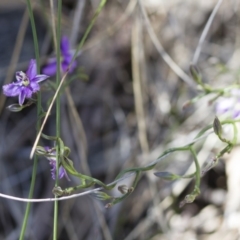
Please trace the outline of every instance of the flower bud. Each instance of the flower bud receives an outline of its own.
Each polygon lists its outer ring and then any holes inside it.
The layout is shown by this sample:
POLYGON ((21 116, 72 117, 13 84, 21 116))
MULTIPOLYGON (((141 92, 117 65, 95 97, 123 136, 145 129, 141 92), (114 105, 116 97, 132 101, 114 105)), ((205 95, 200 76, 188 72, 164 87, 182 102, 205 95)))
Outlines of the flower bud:
POLYGON ((196 195, 194 194, 188 194, 190 195, 186 195, 183 201, 180 202, 179 207, 182 208, 185 204, 194 202, 194 201, 196 197, 196 195))
POLYGON ((191 64, 190 65, 190 72, 194 81, 199 84, 201 85, 202 82, 200 73, 198 69, 195 65, 191 64))
POLYGON ((219 158, 217 157, 215 157, 211 159, 204 167, 201 172, 201 177, 205 175, 205 173, 214 167, 218 162, 219 158))
POLYGON ((216 135, 221 137, 222 133, 222 127, 220 122, 218 118, 216 116, 213 123, 213 128, 216 135))
POLYGON ((118 185, 118 190, 123 194, 127 194, 129 190, 129 188, 125 185, 120 185, 119 187, 118 185))
POLYGON ((105 208, 109 208, 113 206, 113 204, 111 203, 109 203, 105 205, 105 208))
POLYGON ((96 191, 94 194, 95 197, 99 200, 103 201, 106 200, 114 198, 113 197, 108 195, 107 193, 100 191, 96 191))
POLYGON ((134 190, 134 188, 132 187, 129 188, 125 185, 120 185, 119 187, 118 185, 118 190, 123 194, 132 193, 134 190))
POLYGON ((165 180, 171 180, 169 181, 175 180, 180 178, 180 176, 173 174, 169 172, 155 172, 154 175, 165 180))
POLYGON ((61 188, 60 186, 55 186, 52 191, 55 196, 61 196, 65 193, 64 192, 61 188))
POLYGON ((20 104, 11 104, 13 105, 9 105, 7 108, 9 111, 14 112, 19 112, 25 107, 18 105, 20 104))
POLYGON ((37 146, 35 152, 37 155, 45 155, 47 152, 45 148, 41 146, 37 146))

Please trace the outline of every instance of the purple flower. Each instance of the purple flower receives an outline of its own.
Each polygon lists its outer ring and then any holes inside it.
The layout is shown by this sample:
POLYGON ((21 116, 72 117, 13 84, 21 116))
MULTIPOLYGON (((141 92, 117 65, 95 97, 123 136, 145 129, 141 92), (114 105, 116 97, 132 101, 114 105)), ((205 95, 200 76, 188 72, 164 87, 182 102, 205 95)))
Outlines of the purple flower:
MULTIPOLYGON (((62 72, 66 72, 73 57, 73 54, 71 53, 69 41, 67 37, 65 36, 63 36, 61 40, 60 48, 62 57, 61 60, 61 68, 62 72)), ((48 65, 43 68, 43 73, 47 75, 52 76, 56 74, 57 70, 57 60, 56 58, 52 58, 51 60, 50 58, 48 65)), ((77 65, 76 61, 75 60, 72 64, 70 69, 69 72, 71 72, 75 69, 77 65)))
MULTIPOLYGON (((51 169, 51 175, 54 180, 56 179, 56 152, 55 150, 50 148, 50 147, 47 146, 43 148, 46 150, 46 151, 48 155, 47 159, 49 160, 49 164, 50 164, 52 168, 51 169)), ((58 171, 58 175, 59 179, 63 178, 65 176, 69 182, 70 180, 68 176, 66 171, 62 165, 61 164, 58 171)))
POLYGON ((3 86, 3 92, 6 96, 13 97, 18 96, 19 98, 19 105, 23 105, 25 98, 31 98, 33 93, 34 93, 40 90, 39 82, 46 80, 49 76, 45 75, 37 75, 37 71, 36 60, 32 59, 29 64, 28 69, 25 73, 21 71, 16 72, 16 79, 17 81, 3 86))
POLYGON ((240 117, 240 90, 238 89, 233 89, 232 91, 231 89, 230 96, 228 97, 220 97, 216 103, 216 113, 219 115, 231 116, 234 120, 235 119, 240 117))

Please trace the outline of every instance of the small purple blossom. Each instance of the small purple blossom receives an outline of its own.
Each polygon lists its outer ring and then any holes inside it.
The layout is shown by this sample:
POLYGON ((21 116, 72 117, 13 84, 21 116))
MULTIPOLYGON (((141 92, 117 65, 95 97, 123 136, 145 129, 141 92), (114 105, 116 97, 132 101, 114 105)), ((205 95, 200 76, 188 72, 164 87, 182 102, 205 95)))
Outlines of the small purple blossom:
POLYGON ((217 115, 221 115, 230 116, 234 119, 236 119, 240 117, 240 90, 238 89, 234 89, 230 92, 230 96, 228 97, 219 97, 216 103, 216 111, 217 115))
MULTIPOLYGON (((61 60, 61 71, 65 73, 68 69, 70 63, 73 57, 73 53, 71 53, 70 44, 68 38, 65 36, 63 36, 61 40, 60 48, 62 57, 61 60)), ((50 58, 48 65, 43 68, 43 73, 47 75, 52 76, 56 74, 57 70, 57 60, 56 58, 52 58, 51 60, 50 58)), ((71 72, 75 69, 77 65, 76 61, 75 60, 72 64, 70 69, 69 72, 71 72)))
MULTIPOLYGON (((46 151, 48 155, 47 159, 49 160, 49 164, 51 165, 51 173, 52 179, 56 180, 56 152, 55 150, 50 148, 50 147, 47 146, 43 148, 46 150, 46 151)), ((63 178, 65 176, 69 182, 70 180, 68 176, 66 171, 62 165, 61 164, 58 171, 58 175, 59 179, 63 178)))
POLYGON ((7 96, 11 97, 15 97, 18 96, 19 98, 19 105, 23 105, 25 98, 31 98, 33 93, 34 93, 40 90, 39 82, 46 80, 49 76, 45 75, 37 75, 37 71, 36 60, 32 59, 29 64, 28 69, 25 73, 21 71, 16 72, 16 79, 17 81, 3 86, 3 93, 7 96))

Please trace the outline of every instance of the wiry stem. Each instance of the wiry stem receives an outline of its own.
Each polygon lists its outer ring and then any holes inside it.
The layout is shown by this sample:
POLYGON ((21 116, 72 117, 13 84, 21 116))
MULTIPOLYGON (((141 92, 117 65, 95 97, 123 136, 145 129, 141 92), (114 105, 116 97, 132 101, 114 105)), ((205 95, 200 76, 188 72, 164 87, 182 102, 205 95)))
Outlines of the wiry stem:
MULTIPOLYGON (((37 71, 39 74, 40 66, 39 49, 38 44, 38 40, 37 36, 36 29, 31 2, 30 0, 26 0, 28 10, 30 18, 31 25, 33 36, 35 53, 37 66, 37 71)), ((35 154, 34 158, 32 174, 30 187, 29 194, 29 198, 30 200, 33 196, 33 195, 35 184, 37 170, 38 158, 35 154)), ((32 203, 28 202, 25 212, 24 218, 19 239, 22 240, 24 239, 26 229, 28 221, 31 205, 31 204, 32 203)), ((37 118, 38 116, 38 119, 41 114, 41 93, 39 92, 37 96, 37 118)), ((40 121, 37 121, 37 131, 39 131, 40 127, 40 121)))
MULTIPOLYGON (((57 43, 56 47, 57 67, 56 86, 59 86, 60 82, 61 72, 61 57, 60 49, 61 29, 61 18, 62 4, 62 0, 58 0, 58 15, 57 20, 58 18, 57 29, 57 43)), ((60 95, 59 92, 56 98, 56 138, 59 139, 60 137, 61 126, 60 121, 60 109, 60 95)), ((58 216, 58 202, 57 199, 54 203, 54 209, 53 238, 55 240, 57 240, 57 236, 58 216)), ((55 187, 58 187, 59 163, 59 159, 60 147, 57 140, 56 145, 56 174, 55 187)))

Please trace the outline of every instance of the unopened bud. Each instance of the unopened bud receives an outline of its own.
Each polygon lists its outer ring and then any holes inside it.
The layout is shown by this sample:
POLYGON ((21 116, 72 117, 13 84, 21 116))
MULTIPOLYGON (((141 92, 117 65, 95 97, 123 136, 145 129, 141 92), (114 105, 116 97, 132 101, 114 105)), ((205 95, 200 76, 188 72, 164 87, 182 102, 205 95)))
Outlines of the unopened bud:
POLYGON ((185 204, 190 203, 191 203, 195 200, 196 196, 197 195, 192 194, 188 194, 190 195, 186 195, 183 201, 180 202, 179 207, 182 208, 185 204))
POLYGON ((169 181, 175 180, 180 178, 180 176, 173 174, 169 172, 155 172, 154 175, 165 180, 171 180, 169 181))
POLYGON ((216 135, 221 137, 222 133, 222 127, 220 122, 218 118, 216 116, 213 123, 213 128, 216 135))
POLYGON ((214 167, 218 162, 219 159, 216 157, 215 157, 211 159, 202 170, 201 173, 201 177, 208 171, 214 167))
POLYGON ((125 185, 120 185, 119 187, 118 185, 118 190, 123 194, 132 193, 134 190, 134 188, 132 187, 129 188, 125 185))
POLYGON ((60 186, 55 186, 52 191, 55 196, 61 196, 65 193, 64 192, 61 188, 60 186))
POLYGON ((190 65, 190 72, 194 81, 199 84, 203 83, 202 82, 200 73, 198 69, 195 65, 191 64, 190 65))
POLYGON ((45 155, 47 152, 45 148, 41 146, 37 146, 35 152, 37 155, 45 155))
POLYGON ((125 185, 120 185, 119 187, 118 185, 118 190, 123 194, 127 194, 129 192, 129 188, 125 185))
POLYGON ((98 191, 94 193, 94 195, 97 199, 102 201, 110 199, 114 198, 113 197, 108 195, 107 193, 99 191, 98 191))
POLYGON ((13 105, 9 105, 7 108, 9 111, 14 112, 19 112, 25 107, 18 105, 20 104, 11 104, 13 105))
POLYGON ((105 205, 105 208, 109 208, 113 206, 113 204, 111 203, 109 203, 105 205))

